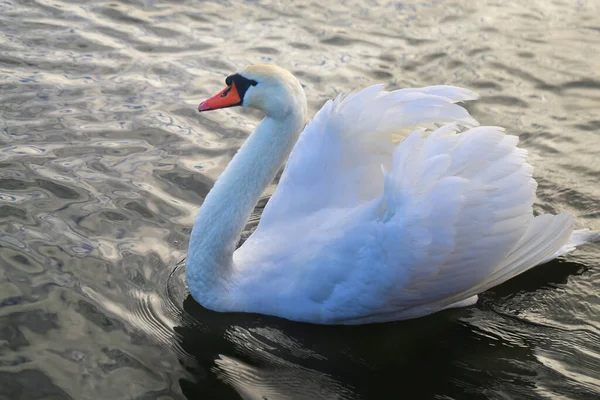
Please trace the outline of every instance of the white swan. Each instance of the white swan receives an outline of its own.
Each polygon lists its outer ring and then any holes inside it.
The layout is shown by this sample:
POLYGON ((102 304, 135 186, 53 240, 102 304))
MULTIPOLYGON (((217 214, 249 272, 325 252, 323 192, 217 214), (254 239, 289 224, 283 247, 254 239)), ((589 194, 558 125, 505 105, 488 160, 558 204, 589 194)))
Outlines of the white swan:
POLYGON ((475 99, 475 93, 447 85, 385 92, 380 84, 326 103, 302 132, 308 107, 303 88, 292 74, 276 66, 254 65, 226 79, 227 88, 198 106, 203 111, 239 105, 262 110, 266 116, 240 149, 207 196, 195 220, 188 251, 186 279, 193 298, 211 310, 264 313, 298 321, 327 324, 358 324, 413 318, 451 307, 474 305, 477 294, 600 236, 587 230, 574 230, 574 219, 566 214, 532 216, 536 185, 526 151, 517 147, 518 137, 506 135, 500 127, 482 127, 456 102, 475 99), (287 166, 254 234, 235 252, 236 243, 256 203, 290 153, 287 166), (399 145, 391 140, 405 128, 415 129, 399 145), (447 124, 433 130, 434 124, 447 124))

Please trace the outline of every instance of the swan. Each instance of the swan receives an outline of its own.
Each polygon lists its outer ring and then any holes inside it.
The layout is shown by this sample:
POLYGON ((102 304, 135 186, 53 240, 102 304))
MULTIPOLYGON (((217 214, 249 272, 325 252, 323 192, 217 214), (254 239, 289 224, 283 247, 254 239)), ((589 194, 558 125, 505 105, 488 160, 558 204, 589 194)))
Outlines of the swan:
POLYGON ((252 65, 226 78, 226 88, 198 106, 200 112, 236 106, 260 109, 265 116, 219 177, 198 211, 191 234, 186 265, 186 280, 191 296, 205 308, 221 312, 252 312, 317 324, 363 324, 415 318, 449 308, 474 305, 478 294, 535 266, 572 251, 575 247, 598 238, 599 234, 586 230, 574 230, 574 218, 567 214, 533 216, 532 206, 537 184, 532 177, 533 167, 526 162, 527 152, 517 147, 518 137, 505 134, 503 128, 479 125, 458 102, 477 99, 475 92, 452 86, 434 86, 386 91, 379 84, 327 102, 306 126, 307 102, 301 83, 288 71, 273 65, 252 65), (274 179, 287 157, 287 165, 254 233, 236 250, 239 237, 263 191, 274 179))

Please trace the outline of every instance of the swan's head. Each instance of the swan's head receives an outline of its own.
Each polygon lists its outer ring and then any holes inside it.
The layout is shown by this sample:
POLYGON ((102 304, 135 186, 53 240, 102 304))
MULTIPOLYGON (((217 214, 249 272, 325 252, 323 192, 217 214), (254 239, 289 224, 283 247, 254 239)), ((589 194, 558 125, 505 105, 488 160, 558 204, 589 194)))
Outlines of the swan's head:
POLYGON ((227 87, 217 94, 201 103, 198 108, 200 112, 217 109, 238 106, 253 108, 261 110, 268 116, 274 118, 285 118, 291 113, 301 113, 304 117, 307 107, 305 93, 300 83, 291 73, 284 69, 273 65, 265 65, 260 64, 249 66, 243 70, 227 77, 225 82, 227 87))

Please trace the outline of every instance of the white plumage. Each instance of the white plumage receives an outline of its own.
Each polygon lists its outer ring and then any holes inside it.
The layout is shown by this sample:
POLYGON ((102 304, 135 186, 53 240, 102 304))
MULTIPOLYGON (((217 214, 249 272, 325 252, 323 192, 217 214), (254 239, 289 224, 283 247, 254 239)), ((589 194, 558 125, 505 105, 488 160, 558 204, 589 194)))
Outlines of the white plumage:
MULTIPOLYGON (((259 312, 302 321, 321 323, 369 323, 417 317, 451 307, 471 305, 478 299, 476 295, 533 267, 572 250, 577 246, 599 236, 586 230, 573 231, 574 219, 567 214, 532 216, 536 186, 525 150, 517 148, 518 137, 506 135, 501 127, 482 127, 456 102, 476 99, 474 92, 446 85, 386 92, 379 85, 327 102, 301 134, 290 155, 286 168, 254 234, 238 249, 215 283, 209 271, 220 270, 199 253, 214 251, 215 244, 192 235, 188 265, 188 285, 196 300, 215 310, 259 312), (398 145, 393 143, 408 134, 398 145)), ((260 161, 260 140, 251 137, 232 162, 252 168, 277 169, 276 162, 260 161)), ((223 206, 239 218, 248 219, 248 206, 242 212, 221 193, 221 198, 204 202, 208 213, 223 213, 223 206), (230 206, 218 205, 218 201, 229 202, 230 206)), ((283 89, 294 84, 285 72, 252 66, 241 74, 260 83, 263 74, 282 74, 283 89)), ((193 230, 200 224, 228 222, 201 218, 202 209, 193 230)), ((269 180, 259 179, 262 188, 247 191, 260 193, 269 180)), ((259 126, 252 136, 268 138, 259 126)), ((234 181, 226 171, 221 179, 234 181)), ((237 185, 251 185, 247 177, 237 185)), ((256 91, 253 98, 269 94, 256 91)))

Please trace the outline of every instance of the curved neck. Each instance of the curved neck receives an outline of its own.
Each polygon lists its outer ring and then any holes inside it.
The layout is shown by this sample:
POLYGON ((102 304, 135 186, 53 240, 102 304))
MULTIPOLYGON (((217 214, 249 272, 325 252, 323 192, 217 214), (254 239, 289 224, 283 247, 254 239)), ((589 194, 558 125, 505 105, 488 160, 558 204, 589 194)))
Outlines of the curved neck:
POLYGON ((214 309, 219 308, 219 303, 226 301, 226 293, 232 277, 232 256, 241 233, 261 195, 274 178, 278 170, 292 150, 304 123, 304 113, 290 113, 285 119, 265 118, 250 136, 229 164, 205 199, 196 217, 190 240, 186 265, 186 278, 190 292, 197 301, 206 307, 214 309))

